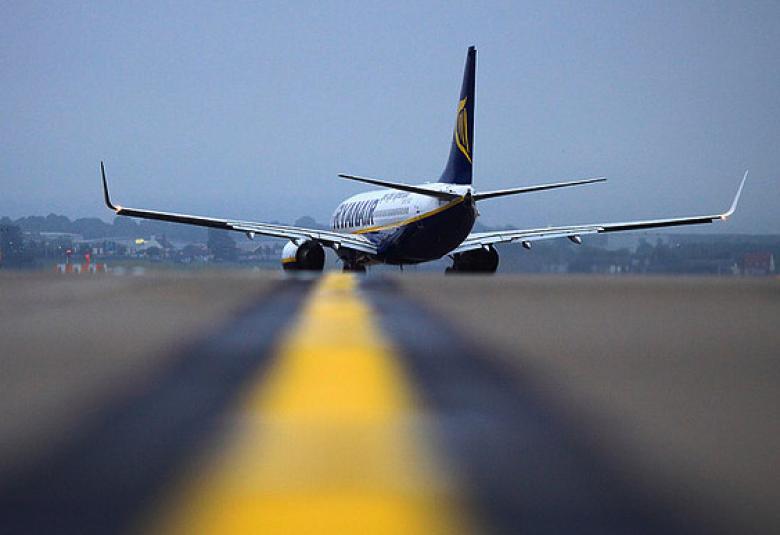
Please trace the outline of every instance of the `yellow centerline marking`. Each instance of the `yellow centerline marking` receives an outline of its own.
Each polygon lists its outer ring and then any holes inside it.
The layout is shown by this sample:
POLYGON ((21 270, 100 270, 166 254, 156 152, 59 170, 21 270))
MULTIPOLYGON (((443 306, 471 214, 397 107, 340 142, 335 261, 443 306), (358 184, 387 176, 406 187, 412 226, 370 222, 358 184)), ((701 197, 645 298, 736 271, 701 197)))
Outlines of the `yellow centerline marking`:
POLYGON ((430 428, 394 351, 375 323, 371 309, 360 299, 354 275, 329 274, 321 280, 296 323, 282 339, 275 363, 264 380, 257 380, 239 405, 236 430, 212 461, 204 461, 174 494, 175 498, 148 529, 166 533, 317 533, 428 534, 469 532, 463 505, 456 496, 452 478, 432 444, 430 428))

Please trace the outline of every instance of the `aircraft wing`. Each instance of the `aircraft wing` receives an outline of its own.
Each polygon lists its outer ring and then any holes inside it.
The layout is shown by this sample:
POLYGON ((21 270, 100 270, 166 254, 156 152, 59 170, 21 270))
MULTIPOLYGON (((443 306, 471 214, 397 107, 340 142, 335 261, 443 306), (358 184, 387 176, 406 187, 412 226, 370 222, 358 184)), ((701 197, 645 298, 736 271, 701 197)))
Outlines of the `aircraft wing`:
POLYGON ((243 232, 249 236, 262 235, 293 240, 313 240, 335 249, 342 247, 373 255, 377 253, 376 245, 364 236, 360 235, 283 225, 270 224, 257 222, 224 219, 124 207, 112 203, 109 194, 103 162, 101 162, 101 170, 105 203, 111 209, 118 215, 173 222, 220 229, 243 232))
POLYGON ((461 245, 449 254, 455 254, 477 249, 501 243, 519 242, 528 247, 532 241, 566 237, 578 243, 581 235, 675 226, 709 223, 726 219, 734 213, 748 174, 747 170, 741 181, 736 194, 730 207, 727 211, 719 214, 709 215, 611 223, 525 229, 472 233, 463 241, 461 245))

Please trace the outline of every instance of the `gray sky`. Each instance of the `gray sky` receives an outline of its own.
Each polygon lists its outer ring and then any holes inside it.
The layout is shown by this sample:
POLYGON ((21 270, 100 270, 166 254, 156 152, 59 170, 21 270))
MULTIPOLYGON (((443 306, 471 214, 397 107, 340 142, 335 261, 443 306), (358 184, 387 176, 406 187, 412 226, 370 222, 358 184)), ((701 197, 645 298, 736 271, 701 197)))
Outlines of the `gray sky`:
POLYGON ((525 226, 609 221, 725 210, 746 167, 752 172, 740 210, 729 224, 706 227, 717 232, 780 232, 780 3, 774 2, 362 2, 313 3, 51 2, 5 1, 0 8, 0 215, 63 213, 71 217, 112 215, 102 207, 97 162, 105 159, 114 198, 125 205, 258 220, 293 220, 304 213, 325 221, 341 199, 366 187, 335 178, 338 171, 413 182, 438 178, 448 152, 466 49, 473 43, 478 50, 475 138, 475 187, 489 189, 598 175, 608 176, 608 184, 488 201, 480 205, 483 223, 525 226))

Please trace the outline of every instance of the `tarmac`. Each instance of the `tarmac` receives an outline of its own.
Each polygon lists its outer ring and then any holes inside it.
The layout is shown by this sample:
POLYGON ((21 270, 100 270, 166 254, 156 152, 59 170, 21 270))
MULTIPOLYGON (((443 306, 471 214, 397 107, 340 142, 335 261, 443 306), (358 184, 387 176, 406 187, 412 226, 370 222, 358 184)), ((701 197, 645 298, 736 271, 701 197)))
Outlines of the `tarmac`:
POLYGON ((136 276, 0 273, 0 532, 356 532, 775 533, 780 532, 780 395, 777 387, 780 376, 780 279, 530 276, 444 276, 409 273, 368 277, 337 275, 299 280, 280 273, 231 271, 198 273, 160 272, 136 276))

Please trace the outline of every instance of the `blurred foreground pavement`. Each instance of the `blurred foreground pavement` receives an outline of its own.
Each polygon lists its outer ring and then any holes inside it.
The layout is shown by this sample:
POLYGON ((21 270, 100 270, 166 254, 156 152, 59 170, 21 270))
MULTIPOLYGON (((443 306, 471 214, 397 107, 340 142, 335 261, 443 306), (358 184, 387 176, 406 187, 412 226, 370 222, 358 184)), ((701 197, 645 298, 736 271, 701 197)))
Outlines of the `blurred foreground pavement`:
POLYGON ((317 518, 319 530, 389 532, 402 525, 404 532, 505 531, 652 532, 661 531, 780 533, 780 395, 777 387, 780 376, 780 282, 775 279, 720 279, 401 276, 292 281, 277 273, 150 274, 140 277, 0 274, 0 530, 39 526, 27 514, 51 515, 63 532, 183 530, 231 519, 221 529, 234 532, 261 520, 265 530, 303 529, 295 517, 317 518), (246 496, 240 511, 219 501, 227 497, 246 496), (199 502, 197 518, 187 504, 199 502))

